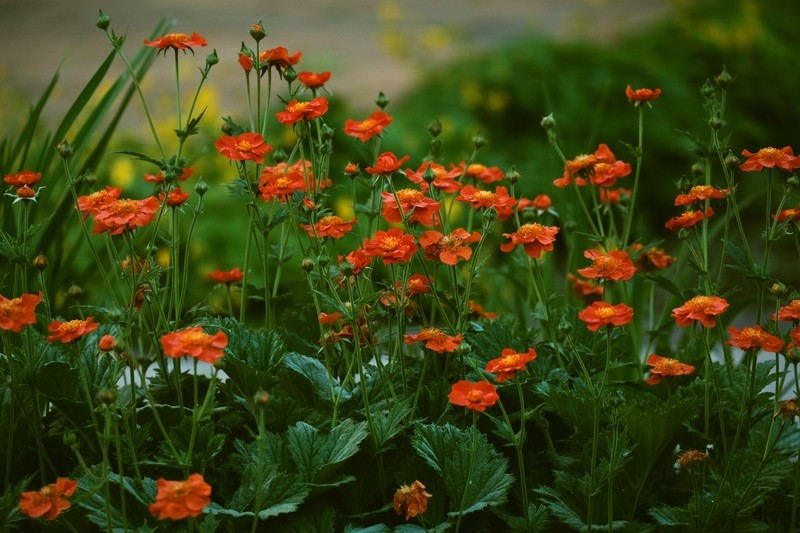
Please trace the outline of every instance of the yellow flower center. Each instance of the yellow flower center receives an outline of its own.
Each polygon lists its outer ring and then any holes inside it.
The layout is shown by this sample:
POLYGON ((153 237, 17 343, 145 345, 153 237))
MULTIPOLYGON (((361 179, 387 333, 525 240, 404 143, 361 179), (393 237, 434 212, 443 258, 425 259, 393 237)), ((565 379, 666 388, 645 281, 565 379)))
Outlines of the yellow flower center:
POLYGON ((318 222, 319 225, 334 225, 338 224, 343 223, 343 219, 341 217, 332 215, 321 218, 318 222))
POLYGON ((286 177, 281 177, 276 180, 275 185, 276 189, 285 189, 290 187, 291 183, 291 181, 286 177))
POLYGON ((493 203, 496 197, 495 194, 489 191, 477 191, 474 195, 477 200, 482 203, 493 203))
POLYGON ((363 132, 368 131, 374 128, 377 122, 373 119, 368 119, 370 118, 366 119, 358 125, 357 129, 363 132))
POLYGON ((62 323, 59 327, 57 331, 64 333, 68 333, 76 331, 86 324, 84 320, 77 319, 62 323))
POLYGON ((447 336, 443 331, 437 328, 425 328, 421 330, 420 334, 430 340, 438 342, 442 342, 446 340, 447 336))
POLYGON ((109 207, 111 212, 118 215, 123 214, 129 214, 138 212, 140 209, 139 203, 137 200, 129 199, 115 200, 109 207))
POLYGON ((202 346, 208 343, 208 335, 201 331, 190 331, 192 332, 187 332, 182 335, 181 339, 184 345, 198 346, 202 346))
POLYGON ((711 298, 704 296, 698 296, 693 298, 684 305, 692 311, 697 311, 704 312, 711 306, 712 302, 711 298))
POLYGON ((604 306, 597 309, 596 312, 597 317, 603 319, 607 319, 612 317, 616 314, 614 309, 610 306, 604 306))
POLYGON ((758 158, 762 160, 773 161, 779 161, 783 159, 785 155, 782 151, 773 147, 768 147, 759 150, 755 155, 758 158))
POLYGON ((4 301, 0 301, 0 318, 16 320, 21 314, 21 310, 18 305, 21 303, 21 298, 15 298, 13 299, 4 301))
POLYGON ((401 203, 412 203, 420 201, 424 196, 422 192, 417 190, 411 189, 404 189, 397 191, 397 197, 401 203))
POLYGON ((517 234, 527 240, 532 240, 537 239, 542 236, 544 226, 538 223, 534 223, 532 224, 526 224, 522 226, 518 229, 517 234))
POLYGON ((310 107, 310 102, 298 102, 288 108, 287 110, 294 113, 304 113, 310 107))
POLYGON ((715 189, 711 186, 707 185, 698 185, 692 187, 689 192, 690 195, 698 196, 701 195, 708 195, 715 189))
POLYGON ((746 328, 742 328, 741 335, 750 341, 755 343, 759 343, 763 341, 764 337, 764 333, 754 328, 746 328))
POLYGON ((473 389, 468 392, 466 396, 467 400, 471 403, 481 403, 483 395, 482 391, 475 389, 473 389))
POLYGON ((235 143, 235 147, 238 151, 245 152, 252 150, 253 146, 252 145, 249 141, 245 140, 240 140, 235 143))
POLYGON ((520 353, 513 353, 511 354, 503 355, 500 359, 500 365, 507 368, 510 367, 518 367, 521 361, 520 353))
POLYGON ((399 246, 400 242, 397 238, 393 237, 387 237, 380 243, 380 248, 386 251, 393 251, 399 246))
POLYGON ((619 259, 606 255, 597 258, 594 262, 594 266, 599 273, 601 277, 605 277, 609 276, 617 271, 621 265, 621 261, 619 259))

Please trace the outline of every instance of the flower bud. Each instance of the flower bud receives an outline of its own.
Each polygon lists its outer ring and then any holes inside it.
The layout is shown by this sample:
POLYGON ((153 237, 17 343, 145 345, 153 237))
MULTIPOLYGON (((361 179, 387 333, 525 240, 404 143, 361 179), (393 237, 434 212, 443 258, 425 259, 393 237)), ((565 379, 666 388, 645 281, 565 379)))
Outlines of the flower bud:
POLYGON ((97 180, 97 176, 94 173, 87 169, 77 180, 82 181, 90 187, 94 186, 97 180))
POLYGON ((724 159, 724 163, 726 167, 730 169, 738 167, 740 161, 738 157, 734 155, 730 150, 724 159))
POLYGON ((497 219, 498 215, 495 209, 492 207, 493 208, 485 209, 483 211, 483 221, 486 223, 490 223, 497 219))
POLYGON ((321 253, 323 254, 318 255, 317 260, 318 264, 319 264, 323 267, 325 267, 330 264, 330 256, 325 253, 321 253))
POLYGON ((194 188, 194 190, 198 195, 202 197, 209 190, 209 186, 201 176, 194 188))
POLYGON ((62 438, 62 442, 67 446, 71 448, 78 447, 78 437, 73 431, 68 431, 64 433, 62 438))
POLYGON ((257 42, 261 40, 267 35, 264 29, 261 21, 252 25, 250 29, 250 34, 253 39, 257 42))
POLYGON ((709 119, 708 123, 711 128, 715 130, 719 130, 723 128, 726 124, 727 123, 718 116, 716 115, 709 119))
POLYGON ((253 396, 253 403, 255 408, 260 409, 266 408, 269 403, 269 395, 263 389, 259 389, 253 396))
POLYGON ((423 180, 430 185, 436 178, 436 174, 431 165, 428 165, 428 166, 423 173, 423 180))
POLYGON ((353 275, 355 271, 355 266, 348 261, 344 261, 339 265, 339 269, 342 275, 346 277, 349 277, 353 275))
POLYGON ((390 101, 383 92, 379 92, 379 94, 375 101, 376 105, 382 110, 388 105, 390 101))
POLYGON ((42 271, 48 266, 48 260, 46 256, 40 253, 34 258, 32 263, 35 268, 42 271))
POLYGON ((700 88, 700 92, 703 97, 708 99, 715 94, 717 89, 715 85, 708 79, 704 83, 700 88))
POLYGON ((685 241, 689 239, 690 235, 689 231, 685 228, 681 228, 678 233, 678 237, 680 241, 685 241))
POLYGON ((510 184, 514 184, 518 182, 520 178, 520 175, 516 169, 515 165, 512 165, 510 169, 506 172, 505 178, 510 184))
POLYGON ((99 391, 97 396, 98 400, 107 405, 113 404, 116 400, 117 396, 116 391, 110 388, 106 387, 99 391))
POLYGON ((305 272, 309 273, 314 270, 316 264, 314 260, 310 258, 304 258, 301 264, 302 268, 305 272))
POLYGON ((472 141, 477 151, 479 149, 486 145, 487 141, 486 138, 479 133, 477 133, 472 139, 472 141))
POLYGON ((74 284, 69 287, 69 288, 67 292, 68 296, 72 298, 77 299, 81 297, 84 293, 83 289, 79 286, 75 284, 74 284))
POLYGON ((225 134, 226 135, 232 135, 233 133, 233 127, 229 122, 225 121, 221 126, 220 128, 221 132, 225 134))
POLYGON ((790 189, 797 188, 800 184, 800 180, 797 175, 798 174, 794 174, 788 178, 787 183, 790 189))
POLYGON ((68 159, 72 155, 73 149, 71 145, 65 140, 57 145, 57 150, 60 156, 64 159, 68 159))
POLYGON ((715 81, 720 88, 725 89, 734 81, 734 77, 729 74, 725 66, 723 66, 722 72, 715 77, 715 81))
POLYGON ((28 185, 23 185, 17 189, 17 198, 20 200, 27 200, 35 198, 36 194, 34 190, 28 185))
POLYGON ((700 162, 695 162, 691 167, 691 169, 692 175, 696 177, 700 177, 704 175, 705 171, 705 166, 704 164, 700 162))
POLYGON ((550 130, 555 129, 556 125, 556 121, 552 113, 551 113, 543 118, 540 123, 542 127, 546 130, 550 130))
POLYGON ((322 124, 320 129, 321 139, 324 141, 328 141, 332 139, 334 134, 334 130, 326 124, 322 124))
POLYGON ((296 80, 297 78, 297 73, 295 69, 290 65, 284 69, 283 73, 283 77, 286 81, 290 83, 296 80))
POLYGON ((281 147, 276 147, 272 152, 272 158, 275 163, 281 163, 286 161, 287 157, 285 150, 281 147))
POLYGON ((215 48, 206 58, 206 66, 210 68, 211 67, 215 65, 219 62, 219 59, 215 48))
POLYGON ((108 352, 112 351, 118 346, 118 340, 112 335, 109 334, 102 336, 98 343, 98 347, 101 351, 108 352))
POLYGON ((472 350, 472 348, 470 344, 464 341, 462 341, 459 345, 455 351, 455 353, 462 356, 470 354, 472 350))
POLYGON ((437 119, 435 119, 429 123, 427 127, 428 132, 430 133, 432 137, 436 138, 440 135, 442 131, 442 127, 441 122, 437 119))
POLYGON ((101 11, 103 10, 99 10, 99 14, 96 20, 96 25, 99 29, 103 30, 107 29, 110 23, 110 18, 101 11))
POLYGON ((769 289, 770 293, 780 298, 784 298, 789 294, 789 289, 786 285, 779 281, 775 281, 769 289))

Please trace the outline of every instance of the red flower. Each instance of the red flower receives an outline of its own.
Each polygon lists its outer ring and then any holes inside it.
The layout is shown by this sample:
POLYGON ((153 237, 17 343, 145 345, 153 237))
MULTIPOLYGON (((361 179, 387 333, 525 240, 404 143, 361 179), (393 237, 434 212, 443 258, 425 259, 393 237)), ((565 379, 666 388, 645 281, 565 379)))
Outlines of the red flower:
POLYGON ((329 80, 331 76, 331 72, 327 71, 320 73, 314 73, 307 71, 303 71, 298 74, 297 78, 305 87, 312 89, 319 88, 325 85, 329 80))
POLYGON ((592 173, 596 164, 603 163, 614 163, 616 160, 614 155, 606 144, 601 143, 593 154, 583 154, 576 157, 575 159, 567 161, 562 177, 555 180, 553 183, 556 187, 563 188, 569 185, 574 181, 577 186, 584 186, 592 173))
POLYGON ((210 502, 212 489, 200 474, 191 474, 186 481, 169 481, 162 478, 158 479, 156 484, 157 488, 156 501, 149 506, 151 514, 161 520, 165 519, 178 520, 190 517, 197 517, 210 502))
POLYGON ((579 319, 585 322, 589 330, 595 332, 602 326, 610 325, 617 326, 621 326, 630 323, 633 318, 633 309, 625 304, 612 305, 606 302, 599 301, 593 303, 578 314, 579 319))
POLYGON ((510 197, 506 188, 502 186, 497 186, 494 193, 483 190, 479 190, 471 185, 465 185, 461 190, 460 194, 456 198, 457 201, 468 203, 475 209, 486 208, 484 209, 494 208, 498 215, 498 220, 507 220, 513 213, 513 209, 517 202, 514 198, 510 197))
POLYGON ((534 259, 538 259, 543 251, 552 251, 555 240, 555 235, 559 232, 559 228, 555 226, 545 226, 538 223, 524 224, 514 233, 503 233, 503 236, 511 239, 511 242, 501 244, 500 249, 504 252, 510 252, 518 245, 522 245, 526 254, 534 259))
POLYGON ((369 255, 361 248, 353 251, 343 257, 339 255, 340 271, 342 268, 341 264, 345 262, 349 265, 347 268, 353 267, 350 275, 354 276, 361 273, 363 269, 369 266, 372 260, 373 256, 369 255))
POLYGON ((727 301, 723 298, 715 296, 702 296, 697 296, 686 302, 680 307, 673 309, 672 314, 678 326, 690 326, 694 321, 698 321, 704 326, 710 328, 716 326, 716 321, 715 316, 722 314, 728 309, 729 305, 727 301))
POLYGON ((35 173, 28 170, 24 170, 16 174, 4 175, 3 181, 9 185, 16 187, 29 186, 36 184, 41 178, 41 173, 35 173))
POLYGON ((601 204, 606 205, 612 205, 619 204, 623 197, 629 198, 632 192, 631 190, 622 188, 612 190, 605 188, 600 188, 598 191, 601 204))
POLYGON ((426 259, 434 261, 440 261, 445 264, 452 265, 457 265, 459 258, 468 261, 472 254, 472 249, 464 244, 466 244, 480 241, 480 234, 477 232, 468 233, 464 228, 458 228, 446 236, 437 231, 432 230, 426 231, 419 236, 419 243, 423 246, 426 259))
POLYGON ((8 331, 19 332, 26 325, 35 324, 36 320, 35 309, 42 299, 42 293, 36 294, 24 294, 16 298, 8 299, 0 295, 0 329, 8 331))
MULTIPOLYGON (((180 187, 175 187, 170 190, 166 198, 166 203, 168 206, 175 207, 182 205, 189 197, 189 193, 182 191, 180 187)), ((164 201, 164 193, 162 192, 159 196, 160 201, 164 201)))
POLYGON ((380 135, 383 130, 390 125, 393 117, 379 110, 374 112, 363 121, 357 121, 350 119, 346 119, 344 127, 344 131, 347 135, 358 138, 361 142, 365 142, 374 136, 380 135))
POLYGON ((244 274, 238 266, 229 271, 216 270, 208 274, 208 278, 218 283, 230 284, 239 282, 244 279, 244 274))
POLYGON ((589 177, 591 183, 597 186, 608 188, 612 187, 616 183, 616 179, 628 176, 631 172, 631 165, 620 160, 608 163, 604 162, 599 162, 595 164, 589 177))
POLYGON ((425 226, 431 226, 436 224, 438 220, 438 213, 441 203, 424 195, 422 191, 411 189, 402 189, 393 194, 387 191, 381 194, 383 203, 382 214, 389 223, 401 223, 406 216, 409 223, 417 222, 425 226))
POLYGON ((38 491, 34 491, 22 492, 19 503, 20 510, 26 515, 35 519, 42 516, 51 521, 56 519, 60 513, 64 511, 70 507, 70 502, 66 499, 75 493, 78 485, 76 481, 68 478, 58 477, 56 482, 43 487, 38 491))
POLYGON ((99 206, 105 203, 109 203, 118 198, 122 191, 120 188, 107 186, 103 190, 97 191, 86 196, 82 196, 78 197, 78 204, 77 206, 80 212, 83 213, 85 219, 99 206))
MULTIPOLYGON (((155 175, 144 173, 144 181, 150 183, 162 183, 164 180, 164 176, 163 171, 160 171, 155 175)), ((191 177, 194 171, 191 167, 187 167, 183 169, 181 174, 177 178, 178 181, 186 181, 190 177, 191 177)))
POLYGON ((438 328, 429 327, 421 329, 419 333, 415 334, 408 334, 404 336, 406 344, 412 344, 416 342, 424 342, 426 348, 439 353, 452 352, 456 350, 460 345, 462 341, 462 337, 461 333, 454 336, 447 335, 444 331, 438 328))
POLYGON ((302 120, 308 121, 320 117, 326 113, 328 109, 328 102, 326 98, 322 97, 318 97, 308 101, 301 102, 295 99, 289 102, 284 111, 277 113, 276 116, 281 123, 287 126, 294 124, 302 120))
MULTIPOLYGON (((793 208, 785 209, 780 211, 777 216, 778 222, 782 223, 787 221, 795 221, 800 220, 800 205, 793 208)), ((775 215, 771 215, 773 219, 776 218, 775 215)))
POLYGON ((493 312, 486 311, 479 303, 469 299, 468 304, 468 309, 470 310, 471 314, 478 318, 484 318, 488 320, 493 320, 497 317, 497 313, 493 312))
POLYGON ((603 253, 599 250, 589 249, 584 252, 584 257, 593 260, 593 265, 576 271, 585 277, 592 279, 602 279, 610 281, 623 281, 632 278, 636 271, 636 269, 630 257, 626 252, 618 250, 613 250, 607 253, 603 253))
POLYGON ((740 165, 740 169, 744 171, 760 171, 764 168, 780 168, 789 171, 793 169, 800 168, 800 157, 795 157, 791 146, 786 146, 779 150, 773 147, 763 148, 754 154, 747 150, 743 150, 742 155, 749 157, 744 163, 740 165))
POLYGON ((698 185, 692 187, 687 194, 679 194, 676 198, 674 204, 675 206, 679 206, 711 199, 720 199, 726 197, 729 189, 722 190, 709 185, 698 185))
POLYGON ((77 319, 65 322, 58 321, 54 321, 48 326, 48 331, 52 334, 46 338, 48 342, 58 341, 62 343, 68 343, 81 337, 95 330, 99 327, 98 323, 93 322, 93 317, 89 317, 84 320, 77 319))
POLYGON ((472 382, 464 380, 460 380, 452 386, 451 391, 448 396, 450 403, 461 406, 480 412, 485 411, 486 407, 493 406, 499 398, 494 385, 486 381, 472 382))
POLYGON ((603 295, 603 287, 591 281, 583 280, 569 273, 567 275, 567 280, 570 282, 573 293, 578 299, 583 299, 586 303, 590 303, 602 299, 603 295))
POLYGON ((784 341, 778 337, 768 333, 759 326, 745 327, 740 330, 732 326, 728 328, 731 340, 727 341, 726 345, 733 346, 745 351, 752 350, 763 350, 768 352, 777 353, 784 347, 784 341))
MULTIPOLYGON (((792 322, 800 321, 800 300, 795 299, 788 304, 780 308, 777 315, 777 320, 784 321, 794 321, 792 322)), ((776 316, 774 313, 772 316, 772 320, 776 320, 776 316)))
POLYGON ((390 174, 398 170, 410 157, 407 155, 398 160, 394 153, 388 152, 383 152, 378 157, 374 166, 365 168, 366 172, 373 174, 390 174))
POLYGON ((252 132, 245 132, 236 137, 228 136, 223 136, 215 142, 215 146, 221 154, 231 160, 240 161, 249 160, 259 164, 263 163, 264 155, 271 151, 272 147, 266 143, 260 134, 252 132))
POLYGON ((200 47, 208 45, 206 39, 194 32, 190 36, 184 33, 170 33, 158 38, 154 41, 144 40, 144 45, 151 47, 158 48, 159 52, 164 51, 166 54, 166 49, 171 48, 176 50, 181 49, 189 49, 200 46, 200 47))
POLYGON ((643 255, 637 263, 637 268, 642 271, 648 271, 653 269, 660 270, 664 269, 671 265, 675 260, 675 258, 666 253, 662 248, 649 248, 643 255))
POLYGON ((427 294, 431 292, 430 285, 427 278, 421 274, 414 274, 406 281, 406 289, 405 291, 408 296, 412 296, 420 294, 427 294))
POLYGON ((424 513, 427 510, 428 500, 433 496, 424 490, 425 486, 416 479, 410 486, 403 484, 395 493, 393 499, 393 505, 395 512, 399 515, 405 514, 405 522, 411 518, 424 513))
POLYGON ((292 55, 289 55, 288 50, 284 47, 278 47, 266 50, 260 53, 259 58, 261 68, 275 67, 279 70, 283 69, 289 66, 296 65, 299 61, 302 55, 303 54, 299 51, 292 55))
POLYGON ((653 90, 645 88, 634 90, 628 85, 625 92, 628 100, 636 106, 640 105, 643 102, 648 102, 657 98, 658 98, 661 93, 661 89, 657 89, 653 90))
POLYGON ((301 227, 308 232, 309 236, 321 238, 328 237, 336 239, 341 238, 352 229, 357 220, 346 222, 339 216, 332 215, 323 217, 313 225, 307 224, 300 224, 301 227))
POLYGON ((351 162, 346 165, 344 169, 344 174, 350 177, 356 177, 360 172, 359 166, 358 165, 351 162))
POLYGON ((119 235, 124 231, 146 226, 155 219, 155 214, 161 206, 158 198, 152 196, 142 200, 128 199, 118 199, 98 205, 93 212, 95 220, 93 233, 97 234, 107 232, 111 235, 119 235))
POLYGON ((224 356, 224 349, 228 343, 227 335, 221 330, 212 336, 205 333, 201 327, 197 326, 166 334, 161 337, 161 343, 165 354, 170 357, 177 358, 184 356, 189 356, 210 364, 214 364, 224 356))
POLYGON ((425 179, 425 175, 426 171, 433 173, 434 177, 431 183, 432 186, 447 193, 453 193, 458 192, 463 185, 456 180, 461 176, 461 170, 457 168, 452 169, 448 172, 441 164, 429 162, 425 162, 415 171, 406 168, 405 172, 409 180, 416 184, 420 185, 424 191, 427 191, 429 186, 425 179))
POLYGON ((324 325, 335 325, 336 322, 342 319, 343 316, 342 313, 337 311, 333 313, 327 314, 329 313, 320 312, 318 316, 318 320, 319 324, 324 325))
POLYGON ((99 350, 106 352, 113 351, 118 345, 118 340, 112 335, 109 334, 102 336, 98 342, 98 346, 99 350))
POLYGON ((537 358, 537 353, 533 348, 529 348, 526 353, 517 353, 513 348, 504 348, 501 353, 501 357, 488 361, 484 371, 496 374, 495 379, 498 383, 502 383, 509 379, 511 379, 515 376, 517 371, 521 371, 526 369, 526 364, 537 358))
POLYGON ((363 245, 363 249, 366 254, 371 257, 381 257, 385 264, 403 263, 409 262, 418 248, 414 240, 414 236, 404 233, 400 228, 391 228, 387 231, 378 231, 371 240, 365 239, 363 245))
POLYGON ((652 375, 645 380, 649 385, 657 385, 665 376, 671 376, 688 375, 695 371, 695 367, 690 365, 685 364, 675 359, 660 356, 656 354, 650 354, 647 360, 647 364, 653 367, 650 371, 652 375))
POLYGON ((284 161, 272 167, 265 167, 262 172, 261 179, 259 185, 260 196, 263 200, 268 201, 278 198, 280 202, 285 203, 296 191, 304 191, 313 192, 313 178, 310 167, 311 163, 307 161, 304 168, 302 161, 299 161, 288 167, 284 161))
POLYGON ((701 210, 692 210, 686 211, 679 216, 671 218, 665 225, 666 228, 672 231, 677 231, 684 228, 692 227, 704 219, 713 216, 715 211, 709 206, 704 212, 701 210))
POLYGON ((482 182, 487 185, 501 180, 504 178, 504 174, 497 166, 487 167, 484 165, 476 163, 472 163, 466 167, 465 175, 472 177, 482 182))
POLYGON ((526 209, 535 209, 539 211, 546 211, 553 205, 550 196, 541 194, 543 195, 538 195, 533 199, 521 198, 517 206, 518 211, 523 211, 526 209))

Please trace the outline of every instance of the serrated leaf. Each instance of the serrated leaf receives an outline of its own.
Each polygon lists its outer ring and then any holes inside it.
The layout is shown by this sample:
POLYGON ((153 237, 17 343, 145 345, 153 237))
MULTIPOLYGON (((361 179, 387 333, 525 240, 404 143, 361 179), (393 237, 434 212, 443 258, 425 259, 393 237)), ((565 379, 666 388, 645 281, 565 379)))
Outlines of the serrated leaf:
POLYGON ((645 274, 644 277, 647 281, 665 290, 671 294, 682 300, 686 299, 683 295, 679 287, 670 279, 664 276, 658 274, 654 274, 645 274))
POLYGON ((747 275, 754 276, 758 275, 755 266, 752 261, 748 259, 747 255, 743 251, 743 250, 730 240, 725 240, 725 254, 733 260, 733 264, 728 263, 727 266, 736 270, 743 272, 747 275))
POLYGON ((659 525, 668 526, 675 526, 688 525, 690 517, 685 509, 673 507, 668 505, 660 505, 650 509, 648 513, 659 525))
POLYGON ((285 367, 303 378, 310 383, 314 393, 321 398, 331 402, 332 397, 340 397, 343 402, 347 401, 351 395, 349 391, 342 388, 319 360, 297 353, 290 353, 285 356, 283 362, 285 367))
POLYGON ((484 434, 460 429, 452 425, 421 424, 416 427, 412 445, 419 456, 436 471, 441 475, 447 493, 450 498, 450 516, 457 516, 463 503, 462 515, 485 508, 501 505, 506 501, 507 492, 513 482, 513 478, 507 471, 508 467, 507 460, 492 447, 484 434), (471 455, 473 448, 475 453, 471 455))
POLYGON ((71 401, 75 399, 80 383, 80 377, 78 368, 73 368, 67 363, 59 361, 53 361, 47 363, 42 366, 37 375, 36 386, 41 394, 50 399, 62 399, 71 401))
POLYGON ((304 422, 299 422, 287 430, 287 447, 290 455, 303 479, 310 483, 321 484, 331 480, 332 476, 340 465, 349 458, 358 452, 360 444, 367 436, 366 422, 355 422, 346 418, 328 433, 324 433, 304 422))
POLYGON ((390 409, 373 414, 372 419, 373 433, 378 453, 386 450, 388 442, 405 428, 405 422, 411 411, 407 401, 402 401, 392 405, 390 409))

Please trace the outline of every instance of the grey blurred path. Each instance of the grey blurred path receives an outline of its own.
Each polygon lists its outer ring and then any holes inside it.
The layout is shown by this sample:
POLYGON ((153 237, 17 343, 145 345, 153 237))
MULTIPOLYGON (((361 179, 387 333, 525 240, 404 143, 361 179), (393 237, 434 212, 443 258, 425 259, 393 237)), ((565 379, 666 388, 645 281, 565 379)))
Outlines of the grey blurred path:
MULTIPOLYGON (((282 46, 303 52, 303 70, 332 70, 331 90, 347 98, 354 106, 368 108, 379 90, 396 97, 413 83, 420 62, 440 61, 473 48, 482 48, 527 33, 536 32, 556 38, 586 38, 604 41, 625 30, 638 28, 645 22, 669 13, 669 0, 251 0, 155 0, 90 2, 85 0, 0 0, 0 84, 17 88, 32 99, 37 97, 60 64, 62 75, 57 98, 71 101, 110 48, 101 31, 93 26, 100 6, 112 19, 112 27, 129 35, 126 49, 131 56, 159 19, 169 14, 174 21, 174 31, 205 35, 210 47, 200 50, 200 59, 215 47, 222 61, 212 74, 212 83, 225 93, 231 90, 241 91, 241 71, 235 59, 242 40, 251 43, 248 27, 260 19, 269 33, 263 47, 282 46)), ((171 81, 171 70, 162 63, 151 74, 171 81)))

